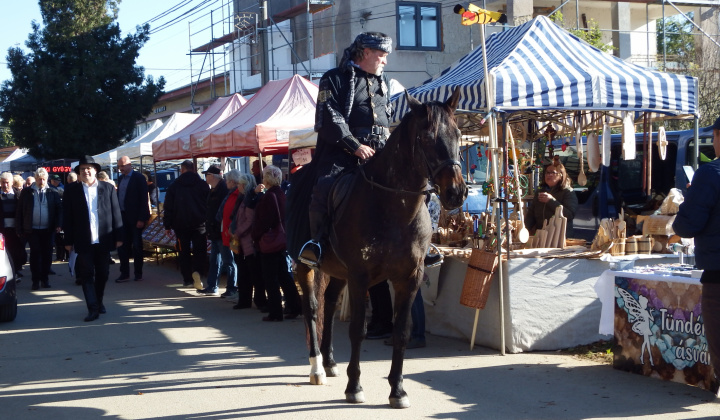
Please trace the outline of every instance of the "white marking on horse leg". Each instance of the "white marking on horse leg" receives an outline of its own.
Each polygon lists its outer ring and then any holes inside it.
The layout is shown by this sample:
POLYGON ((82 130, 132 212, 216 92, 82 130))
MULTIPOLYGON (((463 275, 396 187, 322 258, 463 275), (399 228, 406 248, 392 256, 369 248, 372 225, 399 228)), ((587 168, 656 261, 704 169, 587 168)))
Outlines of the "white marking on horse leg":
POLYGON ((309 360, 311 365, 310 382, 313 385, 323 385, 327 383, 325 371, 322 367, 323 359, 322 355, 319 355, 315 357, 310 357, 309 360))

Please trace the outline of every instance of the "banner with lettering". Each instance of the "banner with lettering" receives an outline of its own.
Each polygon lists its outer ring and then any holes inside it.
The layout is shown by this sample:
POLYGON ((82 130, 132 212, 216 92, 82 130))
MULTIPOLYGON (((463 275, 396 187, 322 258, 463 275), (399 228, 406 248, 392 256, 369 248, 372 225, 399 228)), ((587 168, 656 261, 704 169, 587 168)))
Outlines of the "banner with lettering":
POLYGON ((694 284, 669 281, 661 281, 615 277, 615 299, 614 326, 616 345, 614 352, 614 367, 626 371, 710 389, 713 378, 702 316, 701 303, 702 288, 700 283, 694 284))

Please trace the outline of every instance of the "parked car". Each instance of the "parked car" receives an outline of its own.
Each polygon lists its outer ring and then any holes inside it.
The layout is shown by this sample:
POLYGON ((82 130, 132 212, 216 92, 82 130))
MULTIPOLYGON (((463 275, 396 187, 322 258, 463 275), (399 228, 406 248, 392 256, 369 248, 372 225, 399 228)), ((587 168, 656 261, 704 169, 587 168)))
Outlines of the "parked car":
POLYGON ((16 318, 17 312, 17 305, 16 284, 14 276, 14 271, 5 246, 5 239, 0 233, 0 322, 5 322, 12 321, 16 318))

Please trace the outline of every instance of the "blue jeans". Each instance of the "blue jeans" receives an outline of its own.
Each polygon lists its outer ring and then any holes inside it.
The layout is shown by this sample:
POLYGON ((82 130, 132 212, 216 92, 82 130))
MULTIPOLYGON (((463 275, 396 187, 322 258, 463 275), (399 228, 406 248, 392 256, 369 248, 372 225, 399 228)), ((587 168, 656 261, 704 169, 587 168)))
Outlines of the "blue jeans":
POLYGON ((226 291, 236 291, 236 285, 237 267, 232 252, 229 247, 224 246, 222 240, 211 240, 210 267, 208 273, 206 289, 217 291, 219 278, 223 271, 227 273, 227 282, 226 291))
POLYGON ((417 292, 416 296, 411 307, 412 328, 411 331, 410 338, 425 341, 425 319, 424 304, 421 292, 421 288, 419 288, 417 292))

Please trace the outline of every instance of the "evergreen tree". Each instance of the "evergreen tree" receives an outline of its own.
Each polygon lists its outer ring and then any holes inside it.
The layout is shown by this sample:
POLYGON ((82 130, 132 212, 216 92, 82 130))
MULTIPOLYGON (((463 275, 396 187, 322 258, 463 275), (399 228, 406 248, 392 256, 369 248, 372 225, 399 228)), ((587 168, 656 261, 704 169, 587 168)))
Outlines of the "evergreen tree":
POLYGON ((0 86, 0 118, 11 129, 16 145, 30 149, 32 155, 42 159, 70 158, 101 153, 117 146, 132 134, 136 121, 146 117, 162 93, 165 82, 162 76, 156 84, 151 76, 145 78, 143 68, 135 65, 140 49, 149 40, 149 25, 136 28, 136 33, 122 38, 121 30, 115 22, 119 0, 39 0, 44 27, 35 22, 26 45, 30 51, 26 54, 19 48, 9 48, 7 60, 13 78, 0 86))

